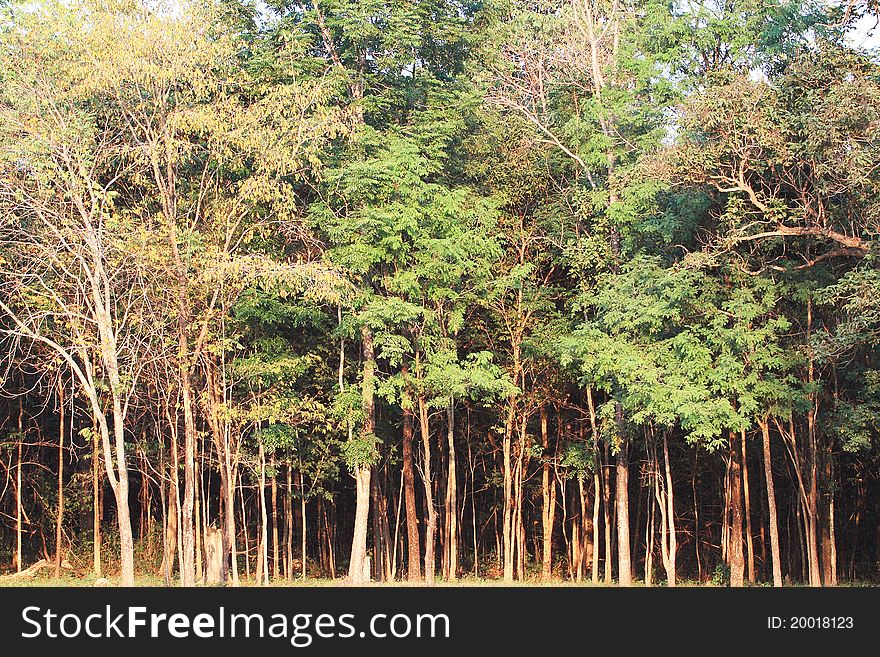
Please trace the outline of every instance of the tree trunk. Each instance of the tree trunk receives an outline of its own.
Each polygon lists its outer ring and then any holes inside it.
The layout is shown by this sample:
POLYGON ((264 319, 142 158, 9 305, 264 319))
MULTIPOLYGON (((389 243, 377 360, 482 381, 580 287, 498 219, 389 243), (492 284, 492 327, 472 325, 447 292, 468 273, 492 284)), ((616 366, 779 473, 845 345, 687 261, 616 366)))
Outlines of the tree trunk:
POLYGON ((226 517, 226 539, 230 555, 230 563, 232 574, 233 587, 238 587, 240 584, 238 566, 237 536, 234 505, 235 497, 235 484, 238 477, 237 468, 233 467, 229 461, 228 444, 226 450, 226 465, 224 466, 227 472, 227 480, 225 492, 226 498, 226 502, 224 506, 226 517))
MULTIPOLYGON (((593 527, 593 557, 591 567, 591 580, 594 585, 598 584, 599 578, 598 566, 599 562, 599 523, 601 480, 601 456, 598 444, 598 434, 595 409, 591 387, 587 387, 586 394, 592 438, 592 445, 594 460, 593 487, 594 488, 592 517, 593 527)), ((606 562, 610 557, 606 550, 606 562)))
POLYGON ((429 423, 426 398, 420 394, 418 400, 418 406, 423 447, 423 480, 427 513, 427 519, 425 535, 425 546, 424 569, 426 582, 430 585, 434 585, 435 571, 435 556, 434 549, 435 543, 436 513, 432 488, 431 457, 429 423))
POLYGON ((772 468, 770 436, 768 420, 765 418, 759 422, 762 433, 764 467, 769 519, 769 526, 773 579, 773 586, 782 587, 781 561, 776 500, 772 468))
POLYGON ((383 493, 380 489, 380 471, 378 466, 374 466, 371 476, 372 523, 373 537, 373 551, 372 568, 375 580, 380 582, 385 581, 386 566, 385 551, 387 545, 385 536, 383 518, 385 511, 383 500, 383 493))
MULTIPOLYGON (((648 509, 645 530, 645 546, 644 579, 646 588, 653 586, 653 565, 654 547, 656 538, 655 517, 656 509, 659 501, 658 486, 657 482, 659 475, 655 470, 653 474, 655 499, 652 499, 651 491, 647 493, 648 501, 648 509)), ((651 465, 652 469, 659 467, 656 458, 656 453, 651 453, 652 461, 651 465)), ((664 524, 661 520, 661 530, 664 530, 664 524)))
POLYGON ((93 521, 93 571, 96 578, 102 578, 101 549, 101 543, 102 539, 101 532, 101 471, 99 467, 100 451, 99 435, 93 426, 92 463, 92 483, 93 521))
POLYGON ((445 500, 446 528, 446 546, 448 562, 448 580, 453 581, 457 578, 458 564, 458 522, 457 494, 456 457, 454 441, 454 400, 450 399, 447 406, 447 439, 448 455, 447 484, 445 500))
POLYGON ((275 579, 279 578, 279 565, 280 561, 279 544, 278 517, 277 511, 278 505, 277 466, 274 454, 271 458, 272 477, 271 480, 271 500, 272 508, 271 512, 272 530, 272 577, 275 579))
POLYGON ((17 448, 16 473, 16 547, 15 560, 16 572, 22 572, 22 546, 23 530, 22 513, 23 509, 22 504, 22 448, 24 432, 23 423, 23 402, 20 397, 19 404, 17 448))
POLYGON ((668 434, 664 432, 663 440, 664 460, 664 464, 666 484, 667 517, 668 529, 668 563, 666 568, 667 574, 667 583, 669 587, 675 587, 677 584, 677 568, 676 564, 677 554, 677 533, 674 504, 674 491, 669 454, 668 441, 668 434))
POLYGON ((744 429, 741 433, 742 465, 742 475, 746 534, 747 560, 747 573, 749 584, 755 584, 755 559, 752 529, 749 480, 747 460, 746 435, 744 429))
POLYGON ((201 468, 198 467, 199 461, 199 445, 197 441, 195 444, 194 465, 194 510, 193 514, 194 522, 194 566, 195 578, 194 582, 203 581, 202 540, 202 515, 204 511, 204 504, 201 498, 201 468))
POLYGON ((301 536, 301 576, 304 582, 307 574, 307 557, 306 553, 307 539, 307 525, 306 502, 306 492, 304 484, 304 478, 302 468, 300 468, 299 475, 300 497, 300 511, 302 527, 301 536))
MULTIPOLYGON (((349 570, 349 578, 354 585, 363 584, 369 577, 369 573, 365 571, 368 565, 367 558, 367 539, 371 489, 371 463, 355 463, 356 497, 356 505, 354 527, 349 570)), ((373 381, 375 364, 372 332, 365 325, 362 329, 362 344, 364 361, 363 370, 362 399, 362 408, 364 416, 363 439, 372 440, 374 429, 374 400, 373 381)))
POLYGON ((292 581, 293 577, 293 540, 294 536, 293 525, 293 494, 292 467, 291 463, 287 463, 285 468, 286 474, 286 493, 284 501, 285 523, 285 576, 288 581, 292 581))
POLYGON ((742 513, 742 492, 741 465, 740 460, 741 456, 740 447, 737 443, 738 433, 731 430, 729 434, 730 444, 729 448, 730 470, 730 497, 731 521, 729 533, 730 583, 730 587, 742 587, 744 583, 744 569, 742 531, 743 518, 742 513))
POLYGON ((503 564, 503 578, 506 583, 514 580, 514 544, 513 540, 514 522, 514 505, 511 461, 512 457, 512 448, 513 420, 515 409, 515 401, 511 396, 507 422, 505 427, 503 441, 503 485, 504 505, 502 527, 503 564))
POLYGON ((421 577, 420 550, 418 520, 416 506, 412 443, 413 439, 413 414, 411 408, 403 408, 403 419, 402 454, 407 533, 408 559, 408 566, 407 577, 409 581, 418 581, 421 577))
POLYGON ((260 534, 258 558, 257 578, 258 582, 265 586, 269 585, 268 550, 268 518, 265 492, 266 484, 266 462, 264 446, 261 441, 259 449, 260 467, 259 494, 260 518, 260 534))
MULTIPOLYGON (((616 492, 618 563, 618 581, 620 586, 628 587, 632 583, 629 526, 629 509, 628 486, 629 465, 628 460, 628 441, 625 437, 621 437, 621 442, 616 460, 616 492)), ((618 407, 618 416, 620 412, 618 407)))
POLYGON ((555 512, 555 496, 556 490, 555 481, 551 478, 550 467, 548 416, 546 406, 542 405, 540 411, 542 445, 544 454, 542 470, 542 492, 543 508, 542 515, 543 533, 542 556, 542 578, 546 580, 550 579, 552 575, 552 543, 555 512))
POLYGON ((60 425, 59 429, 58 452, 58 475, 57 484, 58 495, 56 521, 55 562, 55 578, 60 578, 61 574, 62 552, 62 525, 64 504, 63 491, 63 484, 64 456, 63 452, 65 428, 65 406, 63 381, 59 373, 58 387, 59 405, 59 421, 60 425))
POLYGON ((238 480, 238 487, 241 516, 241 524, 244 541, 245 571, 245 578, 250 581, 250 547, 248 531, 248 526, 246 509, 244 497, 244 491, 243 476, 239 475, 238 480))
POLYGON ((694 515, 694 548, 697 567, 698 582, 702 582, 703 578, 702 561, 700 549, 701 534, 700 531, 700 520, 697 499, 696 477, 698 468, 699 451, 694 450, 694 460, 691 479, 692 498, 694 515))
POLYGON ((611 497, 610 474, 609 470, 610 466, 610 459, 607 441, 603 441, 603 458, 601 467, 602 479, 603 511, 604 543, 604 553, 605 557, 604 566, 604 580, 605 584, 610 585, 612 581, 612 540, 613 524, 611 516, 611 497))
MULTIPOLYGON (((195 521, 194 514, 195 492, 195 449, 196 435, 192 404, 192 391, 188 365, 185 357, 181 356, 181 393, 184 410, 184 481, 183 502, 181 510, 181 528, 182 557, 180 570, 181 580, 181 586, 187 587, 195 585, 195 521)), ((181 336, 181 354, 187 354, 186 337, 181 336)))
POLYGON ((820 510, 819 515, 821 562, 822 566, 822 582, 824 586, 835 586, 835 560, 833 556, 835 548, 832 536, 833 512, 834 499, 833 490, 834 483, 832 470, 833 466, 830 440, 823 436, 819 447, 820 469, 820 510))

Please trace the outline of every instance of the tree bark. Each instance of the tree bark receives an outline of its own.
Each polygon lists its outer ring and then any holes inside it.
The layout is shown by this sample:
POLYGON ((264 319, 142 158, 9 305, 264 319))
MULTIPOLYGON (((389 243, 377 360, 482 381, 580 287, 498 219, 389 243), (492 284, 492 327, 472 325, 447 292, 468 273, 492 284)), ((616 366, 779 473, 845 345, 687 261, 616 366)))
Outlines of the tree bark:
POLYGON ((272 530, 272 577, 275 579, 279 578, 279 567, 280 559, 279 544, 278 515, 277 511, 278 507, 277 465, 274 454, 273 454, 270 464, 272 469, 271 488, 271 500, 272 508, 271 512, 272 530))
POLYGON ((16 541, 15 564, 17 573, 22 572, 22 542, 23 532, 22 513, 23 509, 22 504, 22 448, 24 432, 23 423, 23 402, 20 397, 19 404, 17 445, 16 474, 16 541))
POLYGON ((513 418, 515 409, 513 397, 509 401, 510 407, 504 433, 502 454, 503 460, 503 485, 504 505, 502 527, 503 565, 503 578, 506 583, 514 580, 514 507, 512 473, 511 463, 512 453, 513 418))
POLYGON ((746 435, 744 429, 741 433, 742 465, 742 474, 744 505, 746 536, 747 558, 747 575, 749 583, 753 585, 756 581, 755 576, 755 559, 752 529, 749 480, 747 460, 746 435))
POLYGON ((302 525, 301 538, 301 576, 304 582, 307 574, 307 556, 306 552, 307 540, 307 525, 306 502, 306 493, 304 483, 304 478, 302 468, 300 468, 299 476, 300 496, 300 512, 302 525))
POLYGON ((668 434, 664 431, 663 442, 665 475, 666 481, 667 520, 668 526, 668 555, 667 582, 669 587, 675 587, 677 584, 677 529, 675 517, 674 498, 674 489, 669 455, 668 440, 668 434))
POLYGON ((457 492, 456 455, 454 440, 454 400, 450 398, 447 407, 447 443, 448 453, 447 484, 445 500, 446 528, 446 544, 448 563, 448 580, 453 581, 457 578, 458 564, 458 527, 457 523, 458 517, 457 492))
POLYGON ((610 464, 610 459, 607 441, 603 441, 603 457, 600 470, 602 474, 603 516, 604 538, 604 583, 610 585, 612 581, 612 540, 613 524, 611 516, 612 506, 611 507, 610 464))
POLYGON ((618 581, 620 586, 627 587, 632 584, 629 524, 629 502, 628 491, 629 471, 628 452, 629 446, 626 437, 621 437, 621 442, 616 459, 616 494, 618 561, 618 581))
POLYGON ((414 473, 413 464, 413 414, 411 408, 404 408, 403 415, 402 460, 407 531, 408 563, 407 577, 409 581, 417 581, 421 579, 420 549, 418 521, 416 506, 414 473))
POLYGON ((55 579, 60 578, 61 574, 62 552, 62 525, 64 504, 63 487, 64 456, 63 452, 65 428, 65 406, 63 381, 59 373, 58 386, 59 408, 60 408, 59 417, 58 464, 58 474, 57 485, 58 495, 56 521, 55 562, 55 579))
POLYGON ((540 413, 542 444, 544 455, 542 470, 542 492, 543 508, 542 517, 543 533, 542 556, 542 578, 546 580, 550 579, 552 575, 552 565, 553 561, 552 546, 553 531, 555 515, 555 495, 556 491, 555 480, 551 477, 550 468, 551 470, 549 446, 548 413, 545 405, 541 405, 540 413))
POLYGON ((265 491, 266 487, 266 466, 265 449, 261 441, 259 449, 260 468, 259 489, 260 525, 259 529, 260 533, 258 558, 257 579, 258 583, 268 587, 269 582, 268 553, 268 517, 265 491))
MULTIPOLYGON (((594 492, 593 499, 593 557, 591 567, 591 580, 594 585, 598 584, 599 578, 599 524, 601 479, 601 455, 599 449, 595 407, 591 387, 587 387, 586 393, 591 431, 594 462, 593 483, 594 492)), ((606 551, 606 562, 610 558, 609 551, 606 551)))
POLYGON ((436 512, 434 505, 434 499, 432 490, 431 457, 429 422, 427 406, 427 402, 423 394, 419 394, 418 405, 423 448, 423 470, 422 474, 427 512, 427 518, 425 536, 425 551, 424 564, 425 580, 429 585, 433 585, 435 577, 435 550, 436 512))
POLYGON ((774 483, 772 469, 771 449, 768 419, 764 418, 760 423, 762 434, 764 464, 769 520, 769 532, 770 536, 773 583, 774 587, 782 587, 780 546, 779 539, 777 509, 774 483))
POLYGON ((743 520, 742 513, 742 502, 741 455, 737 432, 731 430, 729 434, 730 486, 730 497, 731 519, 729 533, 729 544, 728 553, 730 561, 730 587, 742 587, 744 583, 744 569, 742 525, 743 520))
MULTIPOLYGON (((371 489, 371 463, 355 463, 356 497, 355 519, 349 570, 349 577, 352 584, 359 585, 369 578, 369 574, 365 572, 367 565, 367 539, 371 489)), ((363 434, 364 439, 372 440, 374 431, 374 400, 373 381, 375 364, 372 331, 365 325, 362 329, 362 345, 364 362, 363 369, 362 398, 362 410, 364 415, 363 434)))
POLYGON ((284 499, 285 531, 285 576, 288 581, 292 581, 293 577, 293 539, 294 535, 293 526, 293 497, 292 464, 287 462, 285 469, 286 475, 286 489, 284 499))

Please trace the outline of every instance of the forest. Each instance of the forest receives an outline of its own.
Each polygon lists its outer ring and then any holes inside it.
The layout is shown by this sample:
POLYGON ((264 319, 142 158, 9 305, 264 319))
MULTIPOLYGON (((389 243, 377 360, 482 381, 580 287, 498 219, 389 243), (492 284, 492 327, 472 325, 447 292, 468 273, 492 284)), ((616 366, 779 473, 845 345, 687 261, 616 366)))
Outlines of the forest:
POLYGON ((877 0, 0 0, 0 580, 164 585, 406 582, 678 586, 862 586, 880 581, 880 271, 874 239, 880 225, 880 60, 869 35, 880 19, 877 0))

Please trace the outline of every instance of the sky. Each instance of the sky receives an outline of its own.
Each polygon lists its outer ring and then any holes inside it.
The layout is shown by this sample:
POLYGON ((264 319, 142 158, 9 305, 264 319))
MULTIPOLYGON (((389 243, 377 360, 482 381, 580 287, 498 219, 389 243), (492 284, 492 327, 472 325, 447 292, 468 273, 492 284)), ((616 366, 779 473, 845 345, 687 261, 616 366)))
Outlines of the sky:
POLYGON ((878 25, 877 18, 872 16, 863 16, 850 36, 850 42, 855 46, 871 49, 877 49, 880 45, 880 25, 878 25))

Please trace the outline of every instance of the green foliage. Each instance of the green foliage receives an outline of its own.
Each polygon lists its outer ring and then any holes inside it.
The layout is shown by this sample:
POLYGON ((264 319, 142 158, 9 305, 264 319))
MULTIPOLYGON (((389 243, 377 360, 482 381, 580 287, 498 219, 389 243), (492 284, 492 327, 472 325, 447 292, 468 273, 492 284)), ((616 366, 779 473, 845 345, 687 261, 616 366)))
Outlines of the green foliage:
POLYGON ((582 442, 567 442, 564 447, 559 462, 559 466, 566 469, 566 476, 570 478, 583 479, 592 473, 596 467, 595 462, 595 451, 582 442))
POLYGON ((351 438, 343 443, 342 448, 342 452, 343 458, 349 470, 354 471, 360 468, 368 467, 374 464, 378 457, 378 447, 381 443, 374 433, 361 433, 356 436, 351 438))

